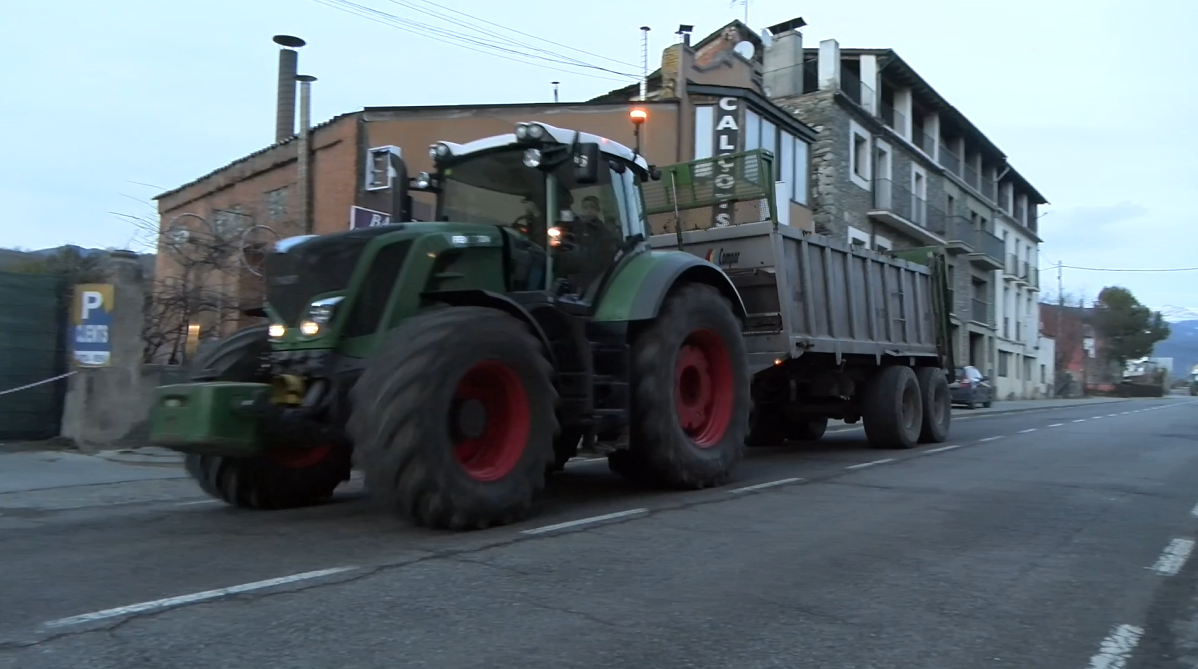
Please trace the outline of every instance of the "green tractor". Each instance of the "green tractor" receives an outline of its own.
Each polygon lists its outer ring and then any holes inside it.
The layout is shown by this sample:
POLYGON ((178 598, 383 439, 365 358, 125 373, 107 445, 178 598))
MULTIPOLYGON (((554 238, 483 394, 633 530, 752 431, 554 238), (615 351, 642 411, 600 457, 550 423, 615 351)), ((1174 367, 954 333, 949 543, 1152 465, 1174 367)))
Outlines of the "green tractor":
POLYGON ((723 485, 740 457, 750 421, 750 373, 742 330, 745 309, 736 289, 720 268, 689 253, 648 248, 641 185, 661 174, 634 151, 609 139, 539 123, 520 123, 515 132, 462 144, 440 142, 429 148, 436 169, 409 181, 400 164, 396 201, 403 201, 409 188, 434 194, 436 219, 281 240, 265 260, 266 305, 251 312, 270 324, 245 328, 197 358, 190 383, 160 387, 151 416, 151 442, 186 453, 186 469, 206 493, 235 506, 263 509, 293 508, 326 502, 354 468, 362 470, 368 493, 389 510, 425 526, 453 529, 487 528, 524 519, 550 475, 578 452, 580 442, 604 442, 611 470, 639 481, 683 490, 723 485))

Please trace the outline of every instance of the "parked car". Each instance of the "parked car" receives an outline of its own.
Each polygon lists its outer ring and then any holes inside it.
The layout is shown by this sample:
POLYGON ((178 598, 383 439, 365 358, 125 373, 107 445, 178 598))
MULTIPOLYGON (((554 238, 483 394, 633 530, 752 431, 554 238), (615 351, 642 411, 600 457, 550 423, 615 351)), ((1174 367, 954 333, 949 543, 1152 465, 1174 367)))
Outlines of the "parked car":
POLYGON ((979 404, 986 408, 991 407, 994 397, 994 389, 987 376, 983 375, 976 367, 970 366, 956 367, 956 380, 949 385, 951 393, 951 400, 953 405, 962 405, 969 409, 973 409, 979 404))

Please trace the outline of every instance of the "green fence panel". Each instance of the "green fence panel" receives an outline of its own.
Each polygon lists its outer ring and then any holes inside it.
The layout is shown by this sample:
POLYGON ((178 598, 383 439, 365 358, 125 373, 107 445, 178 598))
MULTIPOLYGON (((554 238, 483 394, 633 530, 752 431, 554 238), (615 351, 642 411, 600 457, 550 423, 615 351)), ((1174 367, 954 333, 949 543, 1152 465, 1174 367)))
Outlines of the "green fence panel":
MULTIPOLYGON (((54 276, 29 275, 0 272, 0 393, 62 374, 67 371, 66 338, 67 319, 66 304, 67 285, 65 278, 54 276)), ((0 395, 0 441, 47 439, 58 435, 67 384, 66 379, 0 395)))

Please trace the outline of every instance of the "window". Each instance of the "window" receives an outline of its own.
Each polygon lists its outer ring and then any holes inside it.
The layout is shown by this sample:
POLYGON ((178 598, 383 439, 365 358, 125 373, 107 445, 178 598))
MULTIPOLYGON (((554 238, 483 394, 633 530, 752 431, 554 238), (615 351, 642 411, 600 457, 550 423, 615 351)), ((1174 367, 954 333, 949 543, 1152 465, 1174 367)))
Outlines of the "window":
POLYGON ((912 164, 911 190, 912 194, 911 201, 912 221, 920 226, 927 226, 927 173, 922 167, 912 164))
POLYGON ((699 106, 695 108, 695 131, 694 140, 695 144, 694 159, 698 160, 713 157, 714 127, 714 106, 699 106))
MULTIPOLYGON (((785 193, 793 201, 796 188, 795 177, 795 144, 803 142, 783 131, 780 135, 780 149, 777 160, 780 166, 779 180, 788 188, 789 192, 785 193)), ((780 191, 777 195, 781 198, 784 194, 780 191)))
POLYGON ((870 135, 858 124, 851 121, 849 138, 850 144, 850 166, 849 173, 850 181, 866 190, 870 190, 871 164, 870 135))
POLYGON ((851 226, 848 226, 848 240, 852 245, 866 248, 870 248, 870 235, 866 232, 851 226))
POLYGON ((795 142, 794 165, 795 174, 793 184, 792 199, 799 204, 808 205, 809 179, 809 146, 807 142, 796 138, 795 142))
POLYGON ((779 174, 779 156, 777 130, 776 126, 770 122, 763 119, 760 125, 760 137, 759 144, 760 148, 770 151, 775 160, 775 180, 779 174))
POLYGON ((878 250, 891 251, 893 247, 892 241, 883 236, 875 235, 874 240, 874 248, 878 250))
POLYGON ((750 151, 758 148, 762 148, 760 142, 760 135, 762 123, 761 118, 757 113, 750 110, 746 110, 743 130, 744 134, 744 151, 750 151))
POLYGON ((946 195, 946 211, 947 215, 951 217, 956 215, 956 209, 957 205, 955 197, 952 195, 946 195))
POLYGON ((999 351, 998 370, 998 377, 1009 377, 1009 369, 1011 353, 1003 351, 999 351))

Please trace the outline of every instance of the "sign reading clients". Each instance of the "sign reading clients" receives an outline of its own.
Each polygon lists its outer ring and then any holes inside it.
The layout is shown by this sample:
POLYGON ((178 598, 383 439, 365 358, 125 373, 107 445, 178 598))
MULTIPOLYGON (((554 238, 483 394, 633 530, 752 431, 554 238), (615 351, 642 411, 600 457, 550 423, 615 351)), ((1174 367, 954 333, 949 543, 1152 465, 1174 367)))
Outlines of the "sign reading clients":
POLYGON ((714 181, 714 196, 722 202, 713 208, 713 227, 724 227, 733 223, 733 205, 729 200, 734 196, 736 188, 735 175, 735 161, 720 158, 737 152, 740 142, 740 131, 739 118, 740 98, 725 97, 720 99, 716 106, 716 115, 714 129, 714 154, 716 158, 714 181))
POLYGON ((110 331, 113 323, 114 289, 111 284, 81 284, 76 286, 71 309, 73 331, 72 346, 74 360, 77 365, 87 367, 101 367, 109 365, 111 356, 110 331))

